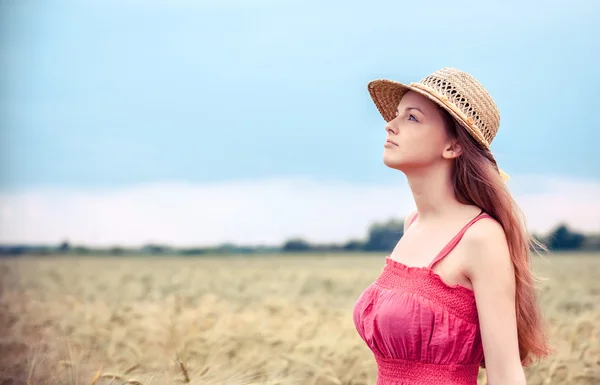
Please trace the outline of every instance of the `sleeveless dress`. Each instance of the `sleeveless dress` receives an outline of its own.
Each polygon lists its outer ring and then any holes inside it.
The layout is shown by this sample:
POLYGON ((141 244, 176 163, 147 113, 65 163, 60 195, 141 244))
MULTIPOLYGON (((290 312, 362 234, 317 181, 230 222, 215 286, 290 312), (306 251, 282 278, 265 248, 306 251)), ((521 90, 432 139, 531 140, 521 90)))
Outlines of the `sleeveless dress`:
MULTIPOLYGON (((480 364, 483 359, 483 349, 474 292, 467 287, 447 284, 432 270, 434 265, 445 257, 458 243, 468 228, 478 220, 490 216, 482 212, 468 223, 461 230, 434 259, 428 267, 410 267, 387 256, 381 275, 358 297, 353 310, 353 319, 357 332, 373 353, 378 367, 376 385, 476 385, 480 364)), ((409 226, 415 221, 415 216, 409 226)))

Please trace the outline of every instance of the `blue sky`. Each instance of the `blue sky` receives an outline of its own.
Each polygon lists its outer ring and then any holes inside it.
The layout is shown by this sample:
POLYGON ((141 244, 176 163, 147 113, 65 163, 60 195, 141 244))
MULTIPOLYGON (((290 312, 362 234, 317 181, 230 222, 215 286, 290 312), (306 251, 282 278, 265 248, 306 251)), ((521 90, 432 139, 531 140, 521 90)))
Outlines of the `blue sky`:
POLYGON ((530 175, 600 182, 600 134, 597 111, 600 101, 600 2, 589 0, 531 2, 431 1, 273 1, 269 0, 79 1, 3 1, 0 23, 0 124, 1 161, 0 190, 8 194, 30 194, 49 189, 92 192, 132 188, 146 184, 179 183, 197 185, 273 179, 304 179, 326 183, 349 183, 355 186, 380 185, 399 179, 398 174, 386 169, 381 162, 384 123, 367 95, 366 84, 374 78, 388 78, 408 82, 419 79, 441 67, 453 66, 470 72, 488 88, 501 110, 501 129, 492 146, 502 168, 513 176, 530 175))
POLYGON ((479 2, 378 2, 264 1, 28 1, 3 4, 8 10, 2 19, 1 90, 3 161, 2 188, 24 188, 59 185, 100 187, 162 180, 209 181, 293 175, 358 182, 383 181, 396 176, 381 166, 382 121, 368 97, 365 84, 373 78, 388 77, 402 81, 414 81, 443 66, 454 66, 473 73, 490 91, 500 107, 502 123, 494 148, 506 172, 579 176, 600 179, 600 153, 594 148, 600 139, 595 106, 600 105, 600 39, 600 7, 596 1, 546 2, 542 6, 511 1, 494 4, 479 2))

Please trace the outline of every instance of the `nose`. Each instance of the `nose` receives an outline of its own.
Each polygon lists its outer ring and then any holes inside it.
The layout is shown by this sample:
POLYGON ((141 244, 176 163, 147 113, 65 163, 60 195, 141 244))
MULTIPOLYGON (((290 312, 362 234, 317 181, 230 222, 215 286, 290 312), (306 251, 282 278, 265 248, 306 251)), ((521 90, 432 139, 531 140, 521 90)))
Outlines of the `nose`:
POLYGON ((393 124, 393 120, 391 120, 385 125, 385 129, 388 134, 391 135, 397 135, 397 128, 395 128, 393 124))

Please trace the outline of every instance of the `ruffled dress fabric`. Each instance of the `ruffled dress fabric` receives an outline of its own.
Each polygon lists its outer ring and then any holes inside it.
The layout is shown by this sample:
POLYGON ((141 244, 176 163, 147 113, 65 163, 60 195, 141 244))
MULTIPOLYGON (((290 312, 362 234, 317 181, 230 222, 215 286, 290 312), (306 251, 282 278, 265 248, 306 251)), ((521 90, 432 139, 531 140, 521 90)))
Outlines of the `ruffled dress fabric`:
POLYGON ((378 367, 377 385, 476 385, 480 365, 483 359, 483 349, 474 292, 470 289, 459 285, 449 286, 433 270, 431 266, 443 258, 458 242, 468 227, 482 216, 478 216, 469 223, 434 260, 429 267, 409 267, 387 256, 382 273, 358 298, 353 308, 353 319, 357 332, 373 353, 378 367))

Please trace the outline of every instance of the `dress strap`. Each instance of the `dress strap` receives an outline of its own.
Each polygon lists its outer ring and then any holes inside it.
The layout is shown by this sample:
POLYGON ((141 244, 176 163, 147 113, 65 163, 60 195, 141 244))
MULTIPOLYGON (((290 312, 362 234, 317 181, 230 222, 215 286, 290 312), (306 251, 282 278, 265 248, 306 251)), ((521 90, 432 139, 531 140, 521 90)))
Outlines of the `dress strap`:
POLYGON ((412 218, 407 228, 408 229, 414 222, 417 218, 418 214, 418 212, 415 212, 415 214, 412 218))
POLYGON ((493 218, 482 210, 479 214, 464 226, 460 231, 438 254, 430 264, 428 268, 432 269, 434 265, 450 253, 459 242, 469 227, 479 220, 483 218, 493 218))

